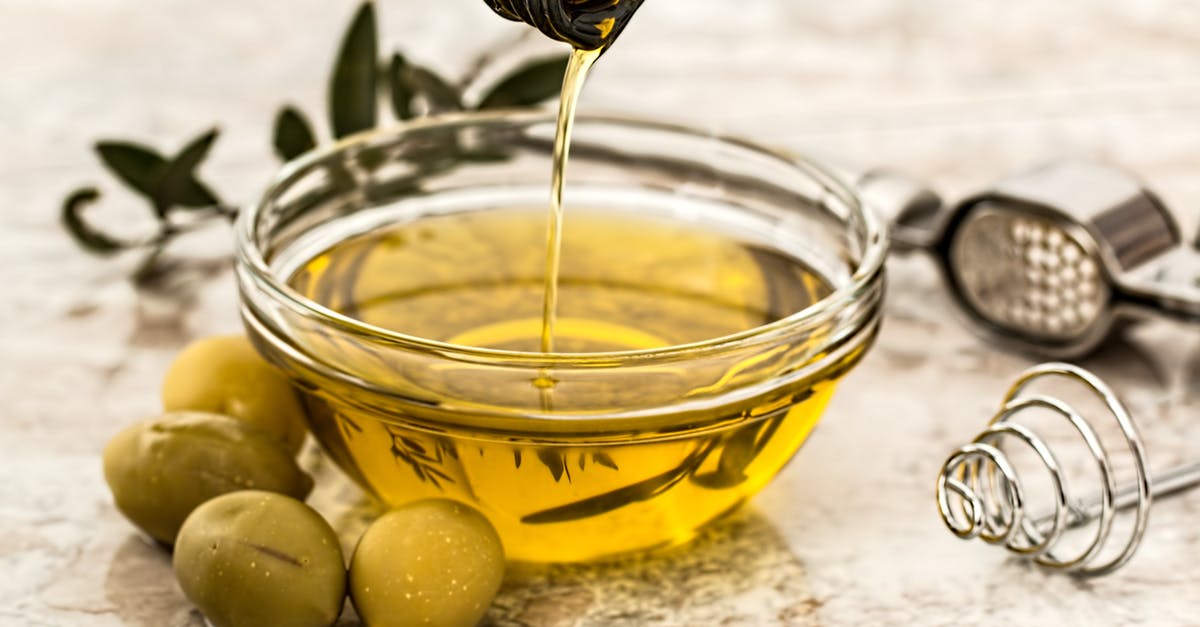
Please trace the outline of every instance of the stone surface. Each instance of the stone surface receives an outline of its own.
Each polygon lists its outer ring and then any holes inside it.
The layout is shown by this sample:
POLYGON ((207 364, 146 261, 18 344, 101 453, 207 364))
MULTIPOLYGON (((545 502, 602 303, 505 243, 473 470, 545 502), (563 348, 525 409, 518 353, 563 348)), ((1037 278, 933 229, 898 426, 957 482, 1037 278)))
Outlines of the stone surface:
MULTIPOLYGON (((217 121, 225 132, 204 172, 234 203, 250 202, 276 167, 267 134, 274 109, 287 100, 317 112, 335 39, 354 4, 348 0, 234 1, 150 3, 125 0, 0 0, 0 147, 0 281, 6 296, 0 322, 0 624, 184 627, 202 624, 169 577, 169 557, 134 533, 113 509, 100 474, 99 450, 120 425, 157 410, 157 383, 172 354, 190 338, 238 328, 230 273, 217 270, 192 302, 172 302, 134 291, 123 278, 133 260, 98 260, 77 251, 56 223, 60 200, 76 185, 96 182, 108 195, 95 215, 136 225, 140 208, 99 166, 87 146, 98 137, 137 137, 170 151, 217 121)), ((1059 156, 1093 157, 1138 171, 1177 210, 1190 233, 1200 217, 1200 56, 1200 5, 1182 0, 968 3, 939 0, 827 2, 812 0, 653 0, 598 68, 585 107, 666 117, 797 149, 813 148, 863 163, 893 164, 933 182, 952 199, 1016 168, 1059 156)), ((844 383, 821 428, 785 472, 740 515, 681 551, 602 567, 568 567, 514 572, 487 621, 497 625, 1195 624, 1200 606, 1199 492, 1157 504, 1143 550, 1126 569, 1109 578, 1081 581, 1032 569, 985 545, 957 542, 938 522, 932 498, 933 479, 945 455, 981 428, 1013 375, 1034 361, 984 344, 962 329, 927 259, 893 260, 886 326, 870 356, 844 383)), ((1160 322, 1140 328, 1084 362, 1111 381, 1140 419, 1156 469, 1200 454, 1200 338, 1194 328, 1160 322)), ((380 2, 386 42, 446 72, 464 72, 477 54, 513 41, 521 29, 493 18, 477 0, 380 2)), ((317 497, 334 520, 362 521, 353 487, 331 480, 317 497)), ((229 245, 217 232, 206 245, 223 254, 229 245)))

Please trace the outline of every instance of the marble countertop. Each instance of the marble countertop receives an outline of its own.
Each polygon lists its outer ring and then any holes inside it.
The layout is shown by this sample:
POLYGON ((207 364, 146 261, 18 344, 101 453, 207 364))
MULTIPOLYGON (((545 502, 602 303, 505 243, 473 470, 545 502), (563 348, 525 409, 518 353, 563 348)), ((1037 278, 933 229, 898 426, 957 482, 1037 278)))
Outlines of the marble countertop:
MULTIPOLYGON (((236 300, 229 271, 217 271, 190 302, 166 300, 130 288, 127 260, 100 261, 76 250, 56 221, 61 199, 75 186, 93 182, 109 193, 98 215, 120 221, 140 211, 98 164, 88 146, 99 137, 135 137, 170 150, 216 122, 224 131, 204 174, 236 203, 252 199, 278 165, 270 154, 269 120, 285 100, 318 112, 331 52, 354 3, 349 0, 138 2, 131 0, 0 0, 0 281, 5 297, 0 319, 0 624, 177 627, 203 624, 174 586, 166 554, 142 541, 113 509, 101 475, 99 450, 119 426, 156 411, 159 379, 174 353, 191 338, 237 329, 236 300)), ((1200 5, 1182 0, 968 3, 939 0, 824 2, 813 0, 754 0, 731 12, 726 0, 653 0, 597 70, 584 107, 665 117, 797 149, 812 148, 862 163, 893 165, 928 180, 953 199, 1015 169, 1061 156, 1092 158, 1127 167, 1145 177, 1195 233, 1200 203, 1200 5)), ((543 626, 625 625, 1094 624, 1195 624, 1200 618, 1200 492, 1158 502, 1142 550, 1124 570, 1108 578, 1082 581, 1029 568, 992 547, 955 540, 941 525, 933 503, 933 479, 946 454, 980 430, 1012 377, 1035 361, 988 346, 964 330, 927 259, 894 260, 884 329, 873 351, 843 384, 820 428, 785 472, 739 515, 683 550, 659 557, 602 567, 565 567, 513 573, 488 617, 489 624, 543 626)), ((1155 468, 1200 456, 1200 332, 1180 325, 1154 322, 1121 337, 1083 363, 1108 379, 1140 420, 1155 468)), ((450 73, 464 71, 474 54, 512 39, 518 28, 493 18, 477 0, 379 2, 385 43, 450 73)), ((349 487, 332 480, 318 497, 330 508, 351 499, 349 487)))

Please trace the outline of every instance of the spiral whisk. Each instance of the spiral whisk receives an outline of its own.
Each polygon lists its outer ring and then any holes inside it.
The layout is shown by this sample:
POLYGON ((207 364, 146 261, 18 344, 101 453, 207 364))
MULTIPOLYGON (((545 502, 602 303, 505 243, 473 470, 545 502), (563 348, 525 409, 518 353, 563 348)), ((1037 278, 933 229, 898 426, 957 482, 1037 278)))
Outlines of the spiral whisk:
POLYGON ((937 479, 937 502, 942 519, 952 532, 962 539, 979 538, 1000 545, 1043 566, 1086 576, 1108 574, 1125 564, 1135 553, 1145 533, 1152 498, 1182 490, 1200 482, 1200 464, 1180 467, 1151 481, 1145 447, 1134 421, 1117 396, 1102 380, 1086 370, 1060 362, 1039 365, 1023 373, 1010 389, 998 413, 974 441, 958 449, 946 461, 937 479), (1066 470, 1046 440, 1019 419, 1037 408, 1067 421, 1093 463, 1099 486, 1093 495, 1079 500, 1068 484, 1066 470), (1104 445, 1094 423, 1083 417, 1075 407, 1061 399, 1028 391, 1030 384, 1052 378, 1066 379, 1100 400, 1125 442, 1113 451, 1104 445), (1034 517, 1029 511, 1029 491, 1011 458, 1001 446, 1004 441, 1025 444, 1046 471, 1054 503, 1052 512, 1034 517), (1064 550, 1062 539, 1067 531, 1086 527, 1090 532, 1090 543, 1064 550), (1121 511, 1130 509, 1134 518, 1129 529, 1114 536, 1114 522, 1121 511), (1123 456, 1121 470, 1134 476, 1132 481, 1117 486, 1114 454, 1123 456))

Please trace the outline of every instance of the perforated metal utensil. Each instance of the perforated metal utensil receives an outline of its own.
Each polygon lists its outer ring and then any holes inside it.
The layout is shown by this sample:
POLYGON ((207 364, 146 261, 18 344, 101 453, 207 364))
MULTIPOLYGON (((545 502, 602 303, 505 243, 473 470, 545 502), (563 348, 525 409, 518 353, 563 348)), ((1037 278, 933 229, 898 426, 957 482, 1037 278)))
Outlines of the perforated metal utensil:
POLYGON ((999 181, 994 186, 951 207, 941 204, 935 195, 908 179, 876 170, 856 177, 865 200, 891 220, 894 252, 924 250, 935 255, 954 296, 976 330, 990 340, 1023 350, 1060 358, 1080 356, 1096 348, 1118 323, 1148 316, 1164 316, 1200 322, 1200 252, 1184 243, 1177 223, 1158 197, 1124 171, 1090 162, 1055 162, 999 181))
POLYGON ((980 538, 1034 561, 1040 566, 1084 576, 1104 575, 1121 567, 1135 554, 1146 530, 1152 499, 1176 493, 1200 484, 1200 462, 1180 467, 1151 479, 1146 450, 1136 424, 1117 396, 1102 380, 1086 370, 1063 363, 1049 363, 1032 368, 1020 376, 985 429, 974 441, 958 449, 946 460, 937 478, 936 497, 940 515, 948 528, 961 539, 980 538), (1083 499, 1068 484, 1062 458, 1043 437, 1022 421, 1028 412, 1047 411, 1068 421, 1078 437, 1076 451, 1090 457, 1098 489, 1083 499), (1016 443, 1028 447, 1044 467, 1051 481, 1053 500, 1051 513, 1034 517, 1028 487, 1003 445, 1016 443), (1086 416, 1061 398, 1029 392, 1029 385, 1051 378, 1064 379, 1101 400, 1108 416, 1086 416), (1096 429, 1104 419, 1115 420, 1125 447, 1105 447, 1096 429), (1069 529, 1091 533, 1089 542, 1072 550, 1061 541, 1069 529), (1117 515, 1130 509, 1134 518, 1125 533, 1112 536, 1117 515), (1117 486, 1114 468, 1131 468, 1134 480, 1117 486))

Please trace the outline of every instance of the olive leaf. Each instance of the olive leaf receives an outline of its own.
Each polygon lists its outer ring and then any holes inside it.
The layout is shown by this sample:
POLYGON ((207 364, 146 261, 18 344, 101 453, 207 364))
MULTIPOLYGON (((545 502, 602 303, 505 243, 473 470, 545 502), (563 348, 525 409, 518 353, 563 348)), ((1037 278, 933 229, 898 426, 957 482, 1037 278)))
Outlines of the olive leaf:
MULTIPOLYGON (((147 285, 146 277, 184 269, 180 263, 162 261, 164 250, 175 237, 193 228, 172 222, 169 214, 175 210, 186 210, 203 219, 189 222, 199 225, 207 218, 233 218, 237 208, 225 206, 215 192, 199 178, 196 173, 210 153, 219 133, 213 128, 190 141, 172 158, 149 146, 127 140, 99 141, 94 147, 103 165, 131 190, 146 199, 159 223, 158 234, 143 241, 125 241, 107 234, 84 218, 85 207, 99 198, 99 193, 91 188, 78 190, 65 200, 60 213, 64 227, 81 248, 95 254, 110 255, 124 249, 145 248, 148 254, 132 279, 140 286, 147 285)), ((340 44, 328 84, 328 113, 333 137, 339 138, 377 125, 379 97, 387 96, 398 119, 465 109, 460 88, 428 68, 408 61, 401 53, 393 54, 387 68, 379 63, 377 23, 374 2, 366 0, 357 8, 340 44)), ((512 73, 502 79, 483 97, 488 107, 537 103, 556 94, 565 62, 551 59, 512 73)), ((295 107, 284 106, 275 117, 272 142, 275 151, 282 160, 289 161, 317 146, 317 137, 308 119, 295 107)), ((444 171, 462 160, 496 161, 510 158, 508 152, 495 146, 452 145, 446 158, 422 163, 425 172, 444 171)), ((364 151, 357 161, 366 170, 373 171, 385 161, 383 152, 364 151)), ((331 176, 349 181, 347 172, 333 167, 331 176)), ((484 68, 493 57, 485 54, 476 65, 484 68)), ((414 180, 395 183, 417 189, 418 183, 414 180)))
POLYGON ((120 141, 101 141, 96 144, 96 150, 102 161, 122 182, 148 200, 157 216, 164 217, 171 208, 179 206, 195 208, 214 206, 220 202, 207 186, 196 179, 195 170, 207 155, 218 134, 217 129, 212 129, 188 143, 174 159, 168 160, 152 148, 136 143, 120 141))
POLYGON ((290 161, 318 146, 310 124, 299 110, 291 106, 285 106, 278 114, 275 121, 273 145, 278 156, 285 161, 290 161))
POLYGON ((393 56, 387 72, 393 111, 398 119, 406 120, 418 115, 413 104, 419 103, 425 115, 463 110, 462 98, 457 88, 428 68, 410 61, 397 52, 393 56))
POLYGON ((165 283, 166 276, 183 267, 180 261, 164 262, 164 253, 169 242, 178 235, 202 227, 203 220, 179 226, 169 219, 169 213, 177 208, 204 213, 204 217, 232 217, 237 211, 221 205, 219 199, 211 189, 197 178, 196 170, 207 157, 219 134, 215 127, 190 141, 172 158, 167 159, 154 149, 143 145, 124 141, 100 141, 95 146, 103 164, 125 184, 148 201, 158 221, 158 231, 154 236, 135 241, 118 239, 107 234, 87 221, 83 214, 86 207, 100 198, 99 192, 92 187, 75 191, 64 202, 61 217, 66 230, 83 249, 105 257, 127 249, 142 249, 146 252, 129 277, 140 288, 154 288, 165 283))
POLYGON ((64 225, 68 232, 81 247, 92 253, 103 256, 112 255, 126 248, 126 243, 111 237, 92 226, 83 218, 83 212, 86 207, 99 199, 100 193, 94 188, 89 187, 76 190, 67 198, 62 207, 61 218, 64 225))
POLYGON ((377 115, 377 71, 378 49, 375 11, 373 2, 364 2, 355 15, 341 45, 330 83, 329 101, 331 129, 337 139, 375 126, 377 115))
POLYGON ((478 108, 482 110, 498 108, 529 106, 536 105, 553 97, 560 92, 564 74, 567 64, 567 55, 545 59, 522 67, 502 78, 481 98, 478 108))
POLYGON ((214 128, 199 136, 187 144, 166 166, 154 198, 155 207, 165 207, 164 211, 176 206, 188 208, 204 208, 220 204, 220 200, 206 185, 197 179, 195 171, 207 156, 219 134, 219 130, 214 128))
POLYGON ((152 148, 131 142, 117 141, 100 141, 95 145, 95 149, 104 165, 120 180, 133 190, 153 202, 156 197, 167 166, 167 159, 152 148))
POLYGON ((464 108, 459 91, 440 76, 429 69, 415 64, 409 64, 409 75, 416 92, 423 100, 428 114, 432 114, 450 111, 460 111, 464 108))
POLYGON ((394 115, 400 120, 407 120, 413 117, 412 101, 414 96, 412 82, 409 78, 410 70, 407 61, 401 53, 395 53, 392 57, 388 70, 389 95, 394 115))

